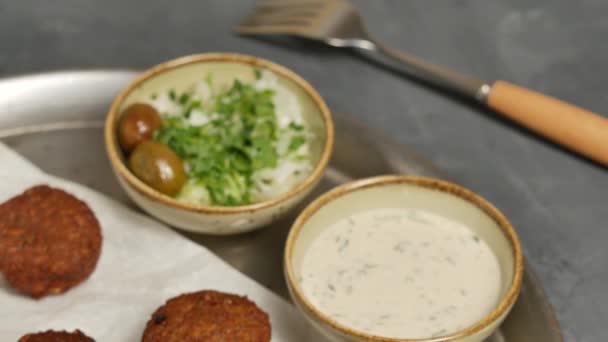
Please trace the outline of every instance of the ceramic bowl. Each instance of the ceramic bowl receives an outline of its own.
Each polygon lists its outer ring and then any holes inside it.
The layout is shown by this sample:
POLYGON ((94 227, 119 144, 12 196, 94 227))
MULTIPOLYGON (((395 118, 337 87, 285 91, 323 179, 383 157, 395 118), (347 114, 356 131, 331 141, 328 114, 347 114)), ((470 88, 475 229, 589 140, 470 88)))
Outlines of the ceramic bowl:
POLYGON ((515 302, 520 290, 523 271, 523 259, 519 241, 513 228, 507 219, 491 204, 476 194, 457 185, 429 178, 404 176, 382 176, 374 178, 365 179, 346 184, 332 190, 312 202, 299 216, 294 223, 288 236, 284 258, 284 266, 286 279, 291 296, 296 305, 314 326, 333 341, 376 341, 380 342, 413 341, 455 341, 480 342, 496 330, 507 315, 515 302), (501 277, 501 289, 499 302, 491 304, 494 309, 482 319, 464 329, 445 336, 414 339, 399 339, 368 335, 337 322, 315 307, 306 297, 297 280, 301 275, 301 265, 304 254, 316 237, 335 222, 352 214, 367 210, 396 207, 412 208, 430 211, 467 226, 486 242, 498 260, 501 277))
POLYGON ((328 163, 333 145, 333 125, 329 109, 321 97, 310 84, 290 70, 266 60, 250 56, 224 53, 210 53, 179 58, 153 67, 131 82, 113 101, 105 122, 105 146, 114 172, 119 182, 131 199, 146 212, 171 225, 188 231, 219 235, 241 233, 265 226, 278 218, 303 199, 319 181, 328 163), (184 203, 153 189, 134 176, 125 164, 125 159, 117 140, 117 124, 123 110, 132 103, 144 101, 153 94, 163 92, 169 89, 182 90, 212 73, 214 81, 230 81, 235 78, 245 82, 254 80, 254 68, 271 71, 278 79, 278 83, 295 94, 303 110, 304 119, 316 137, 311 146, 314 168, 310 175, 290 191, 270 200, 249 205, 230 207, 195 205, 184 203))

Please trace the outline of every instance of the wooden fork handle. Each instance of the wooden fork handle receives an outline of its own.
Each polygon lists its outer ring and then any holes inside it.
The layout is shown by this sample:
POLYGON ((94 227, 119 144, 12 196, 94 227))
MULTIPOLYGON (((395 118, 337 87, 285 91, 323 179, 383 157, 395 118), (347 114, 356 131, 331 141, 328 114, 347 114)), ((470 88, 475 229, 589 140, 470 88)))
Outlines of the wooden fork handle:
POLYGON ((379 52, 400 62, 404 63, 411 75, 423 81, 455 92, 486 104, 491 108, 527 128, 569 149, 608 167, 608 119, 594 113, 545 95, 512 84, 504 81, 497 81, 491 86, 476 78, 460 74, 448 69, 395 49, 375 40, 370 40, 371 46, 364 45, 357 47, 379 52))
POLYGON ((596 114, 573 105, 522 87, 503 81, 496 81, 489 92, 487 103, 489 107, 520 124, 551 140, 608 167, 608 119, 596 114))

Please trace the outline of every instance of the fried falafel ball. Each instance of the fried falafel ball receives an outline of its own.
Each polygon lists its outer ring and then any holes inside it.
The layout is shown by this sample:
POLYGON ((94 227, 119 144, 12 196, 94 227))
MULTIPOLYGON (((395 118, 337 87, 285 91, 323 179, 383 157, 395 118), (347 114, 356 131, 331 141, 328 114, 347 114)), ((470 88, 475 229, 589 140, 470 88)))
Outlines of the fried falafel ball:
POLYGON ((0 204, 0 270, 13 288, 36 299, 52 294, 60 294, 77 285, 89 277, 94 270, 101 253, 102 237, 100 226, 94 214, 87 204, 67 192, 44 185, 40 185, 31 188, 23 193, 0 204))
POLYGON ((50 331, 28 334, 20 338, 17 342, 96 342, 93 338, 88 337, 79 330, 75 330, 74 332, 60 331, 50 331))
POLYGON ((271 328, 268 315, 264 312, 254 303, 245 297, 214 291, 205 290, 181 295, 171 299, 153 313, 143 333, 142 342, 179 342, 184 341, 201 342, 269 342, 271 337, 271 328))

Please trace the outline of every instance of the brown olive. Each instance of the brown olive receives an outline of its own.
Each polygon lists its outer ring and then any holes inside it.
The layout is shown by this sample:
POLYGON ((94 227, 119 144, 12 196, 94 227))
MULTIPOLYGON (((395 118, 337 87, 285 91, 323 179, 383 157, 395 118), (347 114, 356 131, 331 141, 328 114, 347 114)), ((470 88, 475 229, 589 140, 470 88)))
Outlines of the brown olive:
POLYGON ((151 139, 154 131, 161 127, 162 122, 159 114, 155 108, 150 105, 142 103, 136 103, 131 105, 123 112, 119 122, 118 133, 119 142, 124 151, 128 153, 132 151, 142 141, 151 139))
POLYGON ((133 151, 129 158, 129 168, 139 179, 159 192, 172 196, 176 195, 180 190, 186 181, 186 175, 183 162, 170 148, 163 144, 152 140, 147 140, 140 143, 133 151))

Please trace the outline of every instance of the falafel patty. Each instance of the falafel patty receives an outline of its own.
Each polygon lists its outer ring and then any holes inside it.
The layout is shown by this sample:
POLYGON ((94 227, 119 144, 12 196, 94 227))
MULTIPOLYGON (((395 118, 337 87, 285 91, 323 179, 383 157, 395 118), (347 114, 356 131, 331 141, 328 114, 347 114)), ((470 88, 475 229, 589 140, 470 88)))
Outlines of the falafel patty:
POLYGON ((74 332, 60 331, 50 331, 28 334, 20 338, 17 342, 96 342, 93 338, 88 337, 79 330, 75 330, 74 332))
POLYGON ((20 195, 12 198, 0 205, 0 270, 12 287, 36 299, 51 294, 60 294, 82 282, 94 271, 101 252, 102 236, 99 224, 94 214, 87 204, 64 191, 43 184, 29 189, 20 195))
POLYGON ((180 342, 184 341, 201 342, 269 342, 271 337, 271 328, 268 315, 245 297, 220 292, 205 290, 181 295, 169 300, 154 312, 147 324, 141 342, 180 342))

